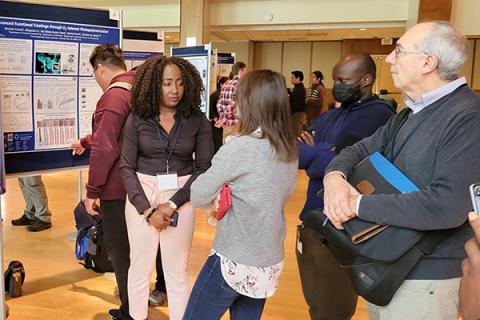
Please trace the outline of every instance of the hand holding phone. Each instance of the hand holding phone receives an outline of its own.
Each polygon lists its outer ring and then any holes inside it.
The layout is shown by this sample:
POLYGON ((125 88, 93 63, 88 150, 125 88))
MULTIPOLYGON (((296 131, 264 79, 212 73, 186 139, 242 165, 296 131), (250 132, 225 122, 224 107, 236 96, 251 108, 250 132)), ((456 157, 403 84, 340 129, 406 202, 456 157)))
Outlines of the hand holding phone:
POLYGON ((179 215, 177 211, 174 211, 174 212, 171 217, 172 220, 170 224, 171 227, 176 227, 178 223, 178 217, 179 215))
POLYGON ((480 215, 480 184, 471 184, 469 188, 473 209, 476 213, 480 215))

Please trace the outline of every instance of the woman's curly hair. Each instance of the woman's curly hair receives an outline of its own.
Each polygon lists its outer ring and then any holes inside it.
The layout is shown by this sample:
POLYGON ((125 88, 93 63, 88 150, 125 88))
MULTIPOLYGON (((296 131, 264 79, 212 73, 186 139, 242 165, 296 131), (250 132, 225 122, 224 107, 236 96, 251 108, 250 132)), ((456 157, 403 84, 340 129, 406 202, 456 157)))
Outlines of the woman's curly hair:
POLYGON ((160 106, 162 102, 162 78, 164 70, 167 65, 176 65, 181 71, 184 89, 184 95, 177 105, 176 110, 177 114, 184 118, 201 115, 200 105, 201 103, 201 96, 204 90, 202 80, 198 71, 192 64, 183 58, 175 57, 152 57, 136 69, 137 70, 131 91, 132 95, 132 112, 141 119, 156 118, 160 115, 160 106))

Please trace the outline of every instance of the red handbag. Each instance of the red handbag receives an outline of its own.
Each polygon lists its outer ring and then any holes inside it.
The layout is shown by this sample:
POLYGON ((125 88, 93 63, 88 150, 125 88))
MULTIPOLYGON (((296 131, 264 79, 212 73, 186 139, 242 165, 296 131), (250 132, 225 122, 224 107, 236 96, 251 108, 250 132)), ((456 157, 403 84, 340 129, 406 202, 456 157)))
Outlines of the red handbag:
POLYGON ((218 206, 215 208, 214 215, 217 220, 221 220, 225 215, 227 213, 231 206, 231 194, 230 189, 228 185, 224 185, 220 191, 218 197, 217 195, 218 206))

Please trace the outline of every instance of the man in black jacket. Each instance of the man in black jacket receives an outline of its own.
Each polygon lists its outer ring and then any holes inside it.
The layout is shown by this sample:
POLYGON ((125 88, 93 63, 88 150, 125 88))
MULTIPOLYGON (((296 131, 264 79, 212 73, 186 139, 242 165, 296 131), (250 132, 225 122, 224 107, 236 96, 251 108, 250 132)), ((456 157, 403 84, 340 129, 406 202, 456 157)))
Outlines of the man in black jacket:
POLYGON ((295 130, 298 136, 302 133, 307 121, 306 116, 306 90, 303 83, 304 76, 302 71, 292 71, 291 76, 291 82, 294 86, 290 94, 290 103, 291 111, 293 119, 293 123, 295 130))

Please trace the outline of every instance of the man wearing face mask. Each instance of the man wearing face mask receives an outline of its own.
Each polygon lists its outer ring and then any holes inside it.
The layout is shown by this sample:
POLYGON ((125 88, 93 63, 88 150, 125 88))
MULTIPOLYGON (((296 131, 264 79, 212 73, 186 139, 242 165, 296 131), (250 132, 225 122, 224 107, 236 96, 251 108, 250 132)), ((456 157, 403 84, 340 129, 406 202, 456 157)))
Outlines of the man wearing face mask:
MULTIPOLYGON (((374 61, 366 52, 348 54, 335 65, 332 73, 334 84, 332 92, 336 101, 340 102, 341 106, 320 115, 313 127, 315 137, 305 131, 299 138, 299 168, 304 169, 309 177, 306 203, 300 215, 302 222, 305 213, 309 210, 323 207, 323 199, 316 196, 317 192, 323 188, 324 171, 334 156, 342 149, 372 134, 390 118, 396 113, 392 106, 372 93, 372 89, 376 75, 376 67, 374 61)), ((300 224, 297 233, 297 257, 304 296, 309 307, 310 316, 312 320, 326 319, 333 320, 339 320, 350 319, 355 312, 357 296, 353 289, 347 276, 337 263, 321 239, 314 232, 300 224)))

